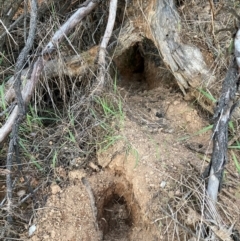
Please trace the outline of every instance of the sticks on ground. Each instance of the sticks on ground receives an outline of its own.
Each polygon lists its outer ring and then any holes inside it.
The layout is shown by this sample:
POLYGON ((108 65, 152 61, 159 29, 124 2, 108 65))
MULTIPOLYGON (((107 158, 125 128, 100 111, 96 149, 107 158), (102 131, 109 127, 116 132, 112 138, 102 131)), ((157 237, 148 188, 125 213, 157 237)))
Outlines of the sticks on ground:
MULTIPOLYGON (((50 58, 50 54, 54 52, 59 44, 66 35, 87 15, 99 4, 95 1, 86 1, 87 4, 78 9, 60 28, 54 35, 52 39, 43 50, 41 56, 37 60, 34 65, 32 73, 30 78, 25 82, 27 82, 22 91, 22 98, 26 105, 30 100, 33 92, 37 84, 42 70, 45 64, 50 58)), ((4 125, 0 129, 0 143, 3 142, 10 132, 15 121, 18 115, 19 110, 19 106, 16 106, 10 115, 8 119, 4 125)))
POLYGON ((19 56, 16 64, 15 75, 14 87, 17 104, 12 112, 9 117, 7 121, 0 130, 0 144, 10 132, 12 129, 12 134, 11 139, 9 145, 9 150, 7 160, 7 168, 8 172, 6 176, 7 190, 7 202, 8 222, 12 222, 12 189, 11 172, 14 153, 18 159, 18 132, 19 126, 25 114, 25 106, 30 100, 33 92, 38 82, 39 77, 46 61, 51 57, 49 56, 56 48, 61 40, 68 34, 71 29, 97 6, 97 2, 90 1, 88 0, 86 5, 85 5, 79 9, 72 16, 55 34, 52 39, 44 49, 41 56, 37 60, 34 65, 33 70, 31 74, 31 78, 29 79, 21 92, 21 72, 26 60, 27 56, 29 52, 32 47, 36 29, 37 19, 37 0, 31 0, 31 12, 30 27, 26 44, 19 56))
POLYGON ((106 49, 110 38, 112 34, 113 29, 116 17, 117 6, 118 0, 112 0, 110 1, 109 12, 108 21, 107 25, 102 41, 100 45, 99 56, 98 55, 99 72, 97 77, 97 81, 98 81, 96 90, 99 88, 101 92, 101 90, 104 84, 105 75, 106 71, 106 49))
MULTIPOLYGON (((12 189, 11 172, 14 152, 16 154, 16 158, 18 158, 18 134, 19 126, 24 117, 25 111, 25 106, 21 92, 20 88, 21 82, 21 71, 25 63, 28 54, 33 45, 36 30, 37 20, 37 4, 36 0, 32 0, 31 3, 30 25, 29 32, 25 47, 24 47, 19 56, 16 64, 15 75, 14 87, 17 103, 20 112, 15 115, 19 117, 15 119, 14 127, 12 131, 12 135, 10 140, 6 166, 9 172, 6 177, 7 193, 7 202, 8 222, 12 221, 11 211, 12 213, 12 189)), ((20 164, 19 167, 20 169, 20 164)))
MULTIPOLYGON (((238 101, 235 100, 235 96, 238 89, 239 84, 240 54, 240 30, 238 30, 235 40, 235 57, 231 63, 225 78, 223 82, 222 88, 222 92, 215 111, 214 117, 213 140, 213 151, 210 164, 207 168, 204 173, 204 178, 208 177, 205 214, 207 218, 218 222, 218 221, 214 214, 217 213, 216 205, 218 192, 221 188, 221 184, 225 165, 227 162, 227 156, 228 134, 228 124, 230 120, 232 114, 234 110, 238 105, 238 101)), ((210 234, 214 239, 214 234, 210 234)))
POLYGON ((94 195, 93 194, 92 188, 91 187, 88 181, 84 176, 81 180, 82 180, 83 185, 84 185, 89 197, 90 201, 90 203, 93 215, 94 220, 94 224, 97 231, 99 231, 99 229, 97 221, 97 209, 94 195))

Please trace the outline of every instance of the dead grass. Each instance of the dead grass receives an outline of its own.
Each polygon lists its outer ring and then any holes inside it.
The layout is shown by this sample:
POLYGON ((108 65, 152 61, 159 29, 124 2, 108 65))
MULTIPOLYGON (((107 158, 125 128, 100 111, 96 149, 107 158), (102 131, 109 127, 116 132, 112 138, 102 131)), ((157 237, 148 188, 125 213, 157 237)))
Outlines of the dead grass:
POLYGON ((217 81, 212 83, 207 86, 214 96, 219 96, 222 81, 225 76, 226 70, 228 67, 233 49, 233 36, 236 30, 235 27, 236 19, 228 8, 235 8, 236 13, 240 13, 240 7, 237 1, 221 1, 218 4, 212 5, 208 2, 199 0, 197 1, 184 1, 178 8, 182 20, 181 31, 181 37, 183 42, 196 46, 200 49, 208 66, 216 77, 217 81))

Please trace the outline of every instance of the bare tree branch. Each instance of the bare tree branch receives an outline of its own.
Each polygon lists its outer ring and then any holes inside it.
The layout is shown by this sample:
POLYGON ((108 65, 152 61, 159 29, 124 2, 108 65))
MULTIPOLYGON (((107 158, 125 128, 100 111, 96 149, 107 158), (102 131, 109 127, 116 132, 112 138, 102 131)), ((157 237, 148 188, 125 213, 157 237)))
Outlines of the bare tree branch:
POLYGON ((25 60, 34 42, 35 33, 36 29, 37 21, 37 4, 36 0, 31 0, 31 13, 29 33, 25 46, 21 52, 16 63, 15 74, 14 88, 17 100, 18 107, 20 112, 16 114, 20 117, 18 119, 14 119, 15 123, 12 133, 11 140, 10 140, 8 153, 6 166, 9 172, 6 176, 7 194, 7 207, 8 217, 7 221, 10 222, 12 221, 11 211, 12 209, 12 189, 11 172, 14 152, 16 154, 16 158, 18 158, 18 134, 19 126, 22 120, 23 116, 25 112, 24 102, 22 96, 20 87, 21 83, 21 70, 25 64, 25 60))
POLYGON ((102 88, 104 84, 104 80, 106 71, 106 51, 109 40, 112 34, 113 29, 115 22, 116 17, 117 5, 118 1, 116 0, 112 0, 110 1, 109 12, 108 21, 106 29, 101 43, 100 46, 98 61, 99 67, 99 72, 97 78, 98 83, 97 86, 96 91, 99 87, 101 91, 101 87, 102 88))
MULTIPOLYGON (((231 118, 231 116, 238 103, 235 99, 236 92, 238 91, 239 82, 240 56, 240 31, 239 29, 235 38, 235 57, 231 63, 228 70, 225 78, 222 85, 222 92, 219 100, 216 107, 214 116, 213 139, 213 150, 210 164, 206 169, 203 176, 208 178, 208 181, 206 197, 206 203, 205 214, 207 218, 212 220, 217 223, 220 222, 220 218, 216 214, 218 213, 216 207, 218 192, 221 188, 222 179, 225 166, 227 162, 228 128, 228 124, 231 118)), ((215 236, 216 232, 210 232, 209 236, 215 240, 215 236)))
POLYGON ((14 88, 16 96, 18 106, 20 110, 20 114, 22 114, 23 115, 25 110, 24 103, 22 96, 20 87, 21 85, 21 73, 23 68, 25 64, 26 59, 29 52, 32 47, 34 41, 37 23, 37 2, 34 0, 32 0, 31 3, 30 25, 29 33, 28 36, 25 47, 24 47, 19 56, 16 64, 15 71, 15 76, 14 74, 15 79, 14 84, 14 88))
POLYGON ((68 35, 69 32, 86 16, 98 5, 98 1, 94 1, 94 0, 91 1, 87 0, 84 4, 82 4, 80 8, 70 17, 68 21, 63 24, 60 28, 54 35, 52 39, 47 45, 43 51, 42 53, 43 55, 52 53, 52 52, 56 50, 56 48, 63 38, 68 35))
MULTIPOLYGON (((25 103, 25 104, 29 102, 31 98, 33 92, 38 82, 39 78, 44 66, 49 59, 50 58, 49 54, 50 54, 56 50, 56 47, 62 40, 76 25, 78 23, 87 15, 98 5, 97 1, 91 0, 93 1, 86 1, 87 5, 80 8, 66 21, 54 35, 52 39, 43 50, 41 55, 36 61, 34 65, 33 70, 31 74, 30 80, 27 80, 27 84, 24 87, 22 91, 22 97, 25 103)), ((10 132, 19 112, 19 106, 16 106, 6 122, 0 129, 0 144, 10 132)))

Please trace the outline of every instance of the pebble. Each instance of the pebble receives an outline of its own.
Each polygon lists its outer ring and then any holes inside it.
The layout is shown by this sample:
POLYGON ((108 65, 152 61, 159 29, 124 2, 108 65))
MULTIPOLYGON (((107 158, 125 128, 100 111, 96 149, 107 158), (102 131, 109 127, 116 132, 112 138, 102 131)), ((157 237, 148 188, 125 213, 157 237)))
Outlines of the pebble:
POLYGON ((166 184, 166 181, 162 181, 160 185, 161 188, 165 188, 166 184))
POLYGON ((56 184, 53 184, 51 187, 51 193, 54 195, 60 192, 61 192, 61 188, 56 184))

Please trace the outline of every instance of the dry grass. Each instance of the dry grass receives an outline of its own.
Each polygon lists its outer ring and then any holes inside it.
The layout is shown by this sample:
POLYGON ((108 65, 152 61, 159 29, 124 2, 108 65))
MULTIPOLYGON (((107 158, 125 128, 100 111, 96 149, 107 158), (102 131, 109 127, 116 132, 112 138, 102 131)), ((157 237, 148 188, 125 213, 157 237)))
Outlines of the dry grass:
MULTIPOLYGON (((15 221, 11 227, 4 223, 7 214, 4 209, 5 201, 1 202, 0 220, 2 229, 0 229, 0 237, 19 237, 19 234, 24 230, 23 226, 28 223, 34 213, 35 208, 43 205, 46 200, 46 188, 51 182, 56 182, 61 186, 66 184, 66 171, 73 168, 77 168, 88 167, 89 159, 93 160, 97 149, 105 136, 111 134, 100 126, 104 123, 108 127, 114 120, 114 115, 110 120, 105 117, 103 113, 103 109, 100 103, 96 101, 99 98, 109 98, 115 107, 118 103, 114 90, 112 78, 116 78, 113 70, 113 76, 106 74, 106 83, 105 90, 97 95, 92 95, 96 78, 96 67, 94 61, 91 63, 87 62, 87 66, 84 75, 72 77, 67 76, 60 73, 58 77, 49 79, 43 76, 36 90, 31 103, 26 120, 22 125, 19 135, 20 141, 20 152, 21 164, 24 169, 20 173, 17 167, 19 163, 14 163, 12 176, 15 181, 13 188, 14 196, 12 201, 14 207, 12 215, 15 221), (22 202, 23 200, 31 190, 39 189, 35 195, 22 202), (26 176, 29 183, 24 182, 22 175, 26 176), (63 167, 65 171, 61 171, 63 167)), ((109 9, 103 3, 77 27, 73 33, 58 47, 54 59, 63 59, 67 56, 76 55, 98 44, 104 32, 108 14, 104 9, 109 9), (99 18, 101 22, 99 25, 99 18)), ((45 18, 38 22, 38 31, 36 37, 36 47, 28 60, 29 66, 34 62, 34 54, 39 53, 41 48, 47 43, 53 34, 65 20, 59 13, 55 5, 51 5, 51 8, 45 18)), ((4 84, 14 72, 14 65, 18 51, 9 40, 7 43, 8 47, 5 53, 1 53, 1 70, 0 74, 4 84), (16 52, 16 56, 12 56, 14 52, 16 52)), ((24 44, 23 28, 19 28, 14 34, 15 41, 19 43, 19 50, 24 44)), ((5 161, 7 149, 7 142, 1 150, 1 158, 5 161)), ((2 191, 1 196, 3 199, 5 195, 4 185, 5 181, 3 176, 0 181, 2 191)), ((117 28, 122 24, 121 19, 118 19, 117 28)), ((97 51, 92 56, 96 55, 93 59, 97 57, 97 51)), ((4 168, 5 162, 0 165, 4 168)), ((67 19, 68 14, 64 13, 67 19)), ((112 64, 110 59, 109 66, 112 64)), ((86 58, 82 61, 87 61, 86 58)))
POLYGON ((169 177, 175 187, 170 193, 165 193, 155 197, 155 199, 159 201, 158 210, 154 210, 155 213, 161 213, 160 217, 155 219, 154 222, 158 224, 161 229, 161 234, 167 238, 163 240, 205 240, 210 230, 214 231, 217 236, 221 240, 232 240, 229 238, 239 238, 237 230, 239 230, 239 224, 236 222, 239 218, 239 207, 235 204, 233 199, 231 199, 224 193, 220 195, 220 202, 217 203, 217 212, 212 213, 212 210, 208 210, 218 223, 213 222, 213 220, 208 219, 203 212, 206 207, 206 191, 204 181, 199 179, 199 173, 197 172, 189 166, 184 174, 183 173, 178 181, 173 177, 169 177))
POLYGON ((233 49, 233 36, 236 31, 236 19, 229 9, 230 8, 235 9, 236 13, 240 13, 240 4, 236 1, 220 1, 220 4, 211 5, 209 1, 197 0, 199 1, 184 1, 184 3, 178 7, 178 9, 182 19, 182 23, 181 27, 182 31, 182 41, 197 46, 201 50, 206 62, 218 81, 213 83, 209 83, 208 87, 214 96, 218 96, 221 88, 221 83, 225 75, 233 49))

